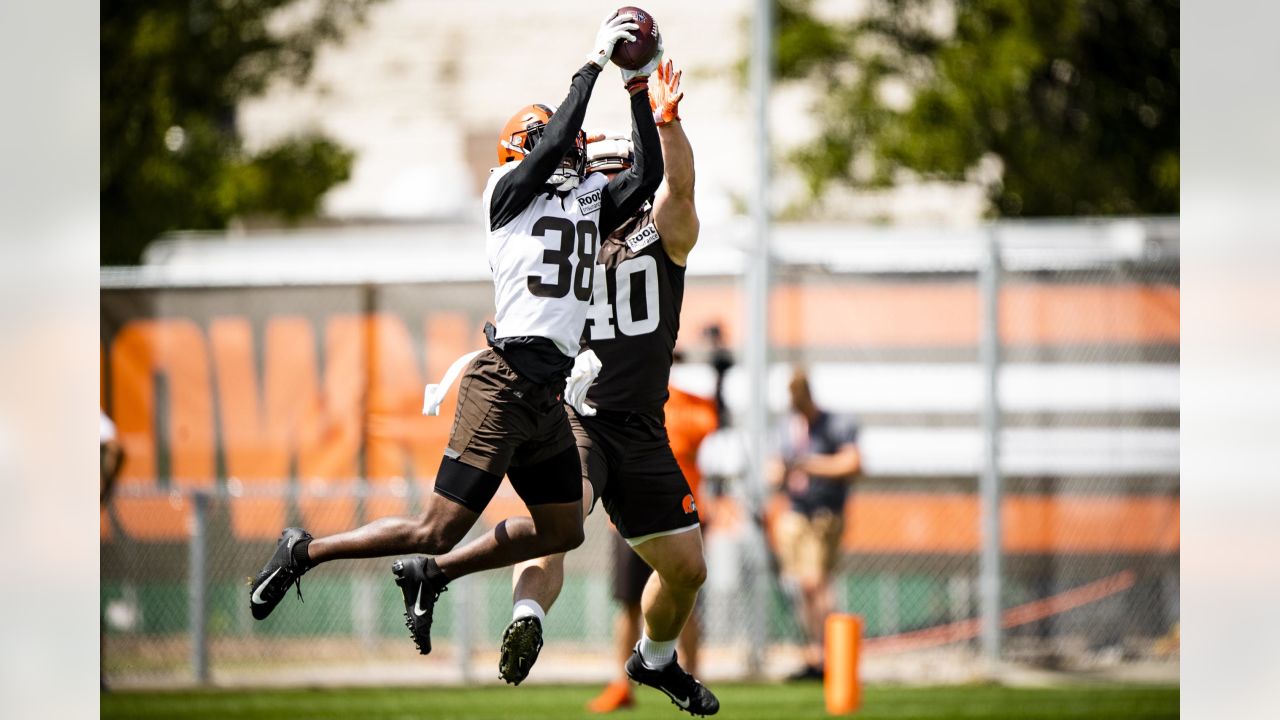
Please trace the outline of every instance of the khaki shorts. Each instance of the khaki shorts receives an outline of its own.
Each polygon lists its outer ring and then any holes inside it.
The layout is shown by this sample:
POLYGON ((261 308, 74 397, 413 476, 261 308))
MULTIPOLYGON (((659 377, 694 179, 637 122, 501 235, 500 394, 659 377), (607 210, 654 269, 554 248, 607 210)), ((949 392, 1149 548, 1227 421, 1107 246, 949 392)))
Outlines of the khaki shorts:
POLYGON ((789 511, 779 517, 776 533, 778 556, 782 572, 788 576, 801 579, 817 580, 829 577, 839 556, 840 543, 844 527, 843 517, 829 512, 820 512, 812 517, 789 511))

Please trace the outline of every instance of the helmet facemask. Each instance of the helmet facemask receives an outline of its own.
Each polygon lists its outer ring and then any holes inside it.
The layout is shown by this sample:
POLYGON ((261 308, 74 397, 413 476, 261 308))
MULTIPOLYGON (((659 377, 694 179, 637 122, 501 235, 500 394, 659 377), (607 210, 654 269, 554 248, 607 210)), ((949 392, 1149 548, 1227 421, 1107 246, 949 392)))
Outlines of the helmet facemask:
POLYGON ((574 189, 579 185, 582 178, 582 172, 583 162, 579 153, 572 149, 564 158, 560 167, 555 170, 548 179, 548 184, 554 185, 557 191, 565 192, 574 189))

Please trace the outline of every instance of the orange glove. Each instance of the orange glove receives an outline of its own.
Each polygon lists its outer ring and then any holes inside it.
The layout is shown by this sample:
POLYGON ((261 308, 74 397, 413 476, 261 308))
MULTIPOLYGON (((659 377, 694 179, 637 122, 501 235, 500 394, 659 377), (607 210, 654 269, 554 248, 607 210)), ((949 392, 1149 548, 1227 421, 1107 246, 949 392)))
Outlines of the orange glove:
POLYGON ((680 120, 678 109, 679 102, 683 99, 683 92, 679 89, 682 71, 675 71, 670 60, 659 66, 649 85, 649 98, 656 125, 661 126, 680 120))

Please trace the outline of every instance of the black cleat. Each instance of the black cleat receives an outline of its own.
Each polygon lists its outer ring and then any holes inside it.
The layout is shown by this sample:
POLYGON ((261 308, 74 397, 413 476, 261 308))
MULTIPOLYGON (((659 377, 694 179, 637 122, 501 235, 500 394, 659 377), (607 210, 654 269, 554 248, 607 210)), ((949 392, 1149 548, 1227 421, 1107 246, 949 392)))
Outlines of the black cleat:
POLYGON ((626 674, 635 682, 655 688, 665 693, 677 707, 695 716, 707 716, 716 714, 719 709, 718 699, 704 686, 678 665, 678 657, 673 657, 672 661, 661 669, 653 669, 645 665, 637 648, 625 664, 626 674))
POLYGON ((535 617, 527 616, 512 621, 505 630, 502 639, 499 666, 500 677, 509 684, 518 685, 527 677, 543 646, 541 622, 535 617))
POLYGON ((424 556, 397 560, 393 563, 392 570, 396 577, 395 582, 402 591, 406 609, 404 614, 407 627, 420 654, 427 655, 432 651, 430 635, 434 606, 439 597, 447 588, 441 587, 437 589, 427 580, 425 570, 426 560, 424 556))
POLYGON ((292 527, 284 530, 270 559, 250 584, 250 602, 252 616, 257 620, 265 619, 274 609, 284 597, 290 585, 294 585, 301 600, 300 579, 310 568, 302 566, 293 559, 292 551, 298 541, 311 539, 312 535, 300 528, 292 527))

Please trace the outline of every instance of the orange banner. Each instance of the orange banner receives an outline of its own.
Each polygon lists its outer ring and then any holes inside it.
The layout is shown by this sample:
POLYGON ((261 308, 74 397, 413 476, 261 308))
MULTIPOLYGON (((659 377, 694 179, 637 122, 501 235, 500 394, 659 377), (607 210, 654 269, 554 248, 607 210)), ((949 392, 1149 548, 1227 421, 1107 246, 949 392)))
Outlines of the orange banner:
MULTIPOLYGON (((1180 499, 1166 496, 1012 495, 1004 497, 1002 511, 1004 551, 1016 554, 1064 553, 1068 554, 1178 553, 1180 533, 1180 499)), ((972 494, 910 492, 906 493, 879 492, 855 494, 846 506, 842 547, 846 552, 864 554, 974 554, 980 550, 980 500, 972 494)), ((771 520, 787 510, 787 500, 775 497, 768 510, 771 520)), ((740 512, 728 511, 725 518, 741 518, 740 512)))
MULTIPOLYGON (((187 507, 180 497, 169 500, 164 492, 220 487, 240 496, 231 505, 230 524, 237 537, 271 538, 288 522, 303 522, 314 532, 332 532, 375 517, 408 512, 411 485, 429 491, 451 424, 453 400, 449 397, 439 417, 420 416, 423 385, 437 378, 455 357, 484 344, 479 330, 491 308, 491 288, 480 284, 454 287, 437 286, 103 291, 102 395, 126 452, 116 516, 124 532, 140 538, 176 537, 185 532, 187 507), (292 483, 302 487, 294 502, 284 490, 292 483), (367 491, 360 502, 347 491, 354 486, 367 491), (129 498, 132 490, 152 495, 152 499, 129 498)), ((777 287, 773 299, 773 338, 781 347, 860 347, 955 348, 977 343, 978 295, 972 282, 941 281, 926 283, 861 282, 777 287)), ((1179 294, 1175 287, 1062 285, 1006 286, 1001 333, 1008 343, 1177 343, 1179 294)), ((1014 548, 1068 547, 1085 553, 1101 547, 1176 548, 1176 523, 1170 537, 1152 529, 1167 512, 1167 500, 1065 498, 1051 501, 1010 501, 1007 542, 1014 548), (1062 522, 1084 529, 1061 536, 1044 529, 1062 522)), ((970 552, 974 546, 976 514, 971 497, 925 496, 862 498, 852 506, 848 547, 863 552, 970 552)), ((681 320, 692 343, 707 324, 724 326, 729 344, 738 340, 739 295, 734 285, 705 283, 688 287, 681 320)))

